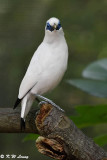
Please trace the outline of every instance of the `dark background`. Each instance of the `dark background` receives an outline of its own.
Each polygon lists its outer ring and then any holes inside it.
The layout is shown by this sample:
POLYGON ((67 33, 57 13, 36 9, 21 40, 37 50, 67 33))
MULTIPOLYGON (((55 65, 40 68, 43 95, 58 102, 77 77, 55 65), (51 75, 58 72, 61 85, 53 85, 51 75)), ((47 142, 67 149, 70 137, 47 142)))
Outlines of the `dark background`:
MULTIPOLYGON (((102 58, 107 57, 107 20, 106 22, 107 14, 107 0, 69 0, 64 1, 52 0, 39 0, 37 1, 33 0, 27 1, 29 0, 18 1, 20 0, 11 1, 13 0, 0 0, 0 107, 13 107, 13 106, 18 94, 18 88, 26 70, 32 56, 34 52, 43 39, 44 35, 44 29, 46 21, 51 17, 55 17, 59 18, 63 27, 68 45, 69 49, 69 60, 68 69, 60 85, 51 92, 45 95, 63 108, 64 108, 68 116, 72 115, 74 106, 82 104, 107 104, 107 100, 103 98, 99 98, 92 96, 73 87, 66 83, 66 80, 74 78, 81 77, 81 72, 89 63, 102 58)), ((36 150, 35 145, 35 141, 31 141, 23 142, 22 141, 26 134, 0 134, 0 154, 15 154, 28 155, 30 158, 30 160, 34 160, 36 158, 43 160, 46 159, 51 159, 42 155, 36 150)), ((83 129, 86 135, 93 137, 101 132, 107 133, 107 125, 96 125, 98 126, 83 129)), ((35 107, 36 103, 32 106, 35 107)))

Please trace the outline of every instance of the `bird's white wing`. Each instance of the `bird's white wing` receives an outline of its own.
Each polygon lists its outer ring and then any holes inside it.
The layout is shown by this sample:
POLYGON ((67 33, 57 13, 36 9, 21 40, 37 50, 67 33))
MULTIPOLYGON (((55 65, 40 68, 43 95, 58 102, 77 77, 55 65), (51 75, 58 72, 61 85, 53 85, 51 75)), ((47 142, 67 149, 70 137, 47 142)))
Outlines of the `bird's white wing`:
POLYGON ((22 81, 19 89, 19 93, 18 98, 21 99, 38 83, 38 78, 42 71, 42 68, 40 63, 42 63, 40 60, 40 55, 43 54, 44 50, 44 46, 41 44, 36 51, 33 56, 27 70, 25 75, 22 81))
POLYGON ((19 89, 19 93, 18 98, 21 99, 30 91, 37 82, 36 79, 35 75, 31 74, 31 75, 26 74, 22 81, 19 89))

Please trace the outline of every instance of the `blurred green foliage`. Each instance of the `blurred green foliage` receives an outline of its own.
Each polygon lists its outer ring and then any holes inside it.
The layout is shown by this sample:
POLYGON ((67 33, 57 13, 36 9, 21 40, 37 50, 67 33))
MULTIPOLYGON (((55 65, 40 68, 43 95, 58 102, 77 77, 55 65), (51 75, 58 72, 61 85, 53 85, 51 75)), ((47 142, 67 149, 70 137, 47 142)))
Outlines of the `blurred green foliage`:
POLYGON ((82 74, 84 78, 85 79, 76 79, 68 80, 67 82, 72 85, 78 87, 76 88, 80 88, 80 89, 89 93, 92 95, 100 97, 107 97, 107 59, 103 59, 92 63, 87 67, 83 70, 82 74))
POLYGON ((98 145, 103 146, 107 144, 107 134, 99 136, 98 136, 94 138, 95 143, 100 144, 98 145))
MULTIPOLYGON (((83 79, 78 79, 68 80, 67 82, 72 85, 75 86, 80 89, 87 92, 92 95, 100 97, 107 97, 107 60, 106 58, 98 61, 96 61, 90 64, 83 70, 82 75, 85 78, 83 79)), ((71 119, 75 122, 78 127, 82 128, 91 126, 105 123, 106 125, 107 123, 107 105, 99 105, 95 106, 79 106, 75 107, 76 110, 79 115, 80 116, 71 116, 71 119)), ((102 146, 107 144, 107 134, 105 135, 101 135, 95 138, 95 142, 102 146)))
POLYGON ((72 79, 74 80, 69 80, 68 83, 72 85, 77 87, 78 88, 79 88, 84 91, 88 92, 89 94, 100 97, 107 97, 107 82, 103 81, 94 80, 84 79, 72 79))
POLYGON ((37 134, 27 134, 22 141, 23 142, 25 142, 31 140, 36 141, 36 139, 37 139, 39 135, 37 134))
POLYGON ((75 107, 77 114, 76 116, 72 116, 70 117, 76 125, 80 128, 88 127, 91 126, 99 124, 107 123, 107 105, 103 105, 91 106, 86 105, 82 106, 77 106, 75 107))
MULTIPOLYGON (((58 87, 51 92, 46 95, 49 98, 66 110, 66 111, 69 116, 73 115, 75 111, 72 106, 87 104, 106 104, 106 99, 104 98, 101 99, 96 97, 91 96, 73 87, 69 87, 69 84, 63 82, 67 79, 81 77, 81 73, 84 68, 91 62, 96 60, 107 57, 107 33, 106 31, 107 27, 107 23, 106 19, 107 15, 107 4, 106 0, 87 0, 70 0, 66 1, 48 0, 29 0, 31 1, 26 0, 20 1, 0 0, 0 83, 0 99, 1 107, 11 107, 13 106, 18 94, 18 89, 21 81, 31 58, 34 52, 43 39, 46 20, 53 16, 58 17, 61 21, 65 34, 66 39, 69 47, 69 60, 68 69, 65 75, 63 80, 58 87)), ((35 142, 29 141, 22 143, 20 142, 26 134, 0 134, 0 143, 2 147, 0 147, 0 152, 4 153, 18 153, 24 155, 29 154, 30 160, 39 159, 44 160, 49 158, 39 154, 38 153, 35 148, 35 142)), ((98 135, 103 130, 107 131, 107 126, 102 128, 100 125, 98 127, 94 126, 91 130, 91 132, 87 132, 88 136, 98 135)))
POLYGON ((89 65, 88 64, 88 68, 87 66, 85 70, 84 68, 83 74, 82 72, 83 77, 96 80, 100 80, 107 81, 107 58, 103 59, 102 59, 94 62, 89 65))
MULTIPOLYGON (((103 124, 107 124, 107 105, 103 105, 91 106, 86 105, 88 106, 83 105, 85 106, 76 106, 75 109, 77 113, 77 115, 73 116, 70 117, 77 126, 82 129, 83 128, 97 125, 101 124, 99 125, 103 124)), ((107 134, 103 135, 105 133, 101 132, 103 133, 100 133, 100 136, 96 136, 94 139, 95 142, 101 146, 107 145, 107 134)))

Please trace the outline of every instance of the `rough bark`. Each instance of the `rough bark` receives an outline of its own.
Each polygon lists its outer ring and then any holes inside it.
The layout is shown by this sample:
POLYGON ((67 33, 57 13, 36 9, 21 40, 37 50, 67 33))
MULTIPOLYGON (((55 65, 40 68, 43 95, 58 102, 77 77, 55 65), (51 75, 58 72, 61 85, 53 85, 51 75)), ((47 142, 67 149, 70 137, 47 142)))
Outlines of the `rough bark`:
MULTIPOLYGON (((16 109, 14 110, 11 108, 0 108, 0 133, 19 133, 21 132, 20 127, 20 109, 16 109)), ((26 130, 22 131, 25 133, 38 133, 35 123, 36 114, 36 110, 31 110, 33 111, 30 111, 27 117, 26 122, 26 130)))
MULTIPOLYGON (((49 104, 46 103, 41 105, 40 111, 37 115, 35 110, 34 110, 30 112, 27 118, 26 130, 23 132, 35 133, 39 133, 40 137, 36 140, 36 145, 38 149, 41 153, 51 157, 55 159, 64 160, 107 160, 107 153, 103 149, 93 142, 93 140, 87 137, 82 131, 78 129, 72 121, 66 116, 64 112, 61 111, 49 104)), ((0 132, 4 132, 6 133, 10 132, 12 133, 21 132, 20 129, 20 114, 19 110, 12 111, 14 110, 7 108, 9 109, 0 109, 0 132)))

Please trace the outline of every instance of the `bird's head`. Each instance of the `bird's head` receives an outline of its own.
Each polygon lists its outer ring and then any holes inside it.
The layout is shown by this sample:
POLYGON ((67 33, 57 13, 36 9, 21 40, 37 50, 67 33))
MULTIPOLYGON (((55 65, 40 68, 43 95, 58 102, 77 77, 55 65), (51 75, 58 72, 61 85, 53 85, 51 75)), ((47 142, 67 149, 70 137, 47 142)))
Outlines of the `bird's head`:
POLYGON ((60 19, 58 19, 54 17, 50 18, 46 23, 45 31, 46 30, 48 32, 56 32, 63 29, 62 28, 60 21, 58 20, 60 19))

